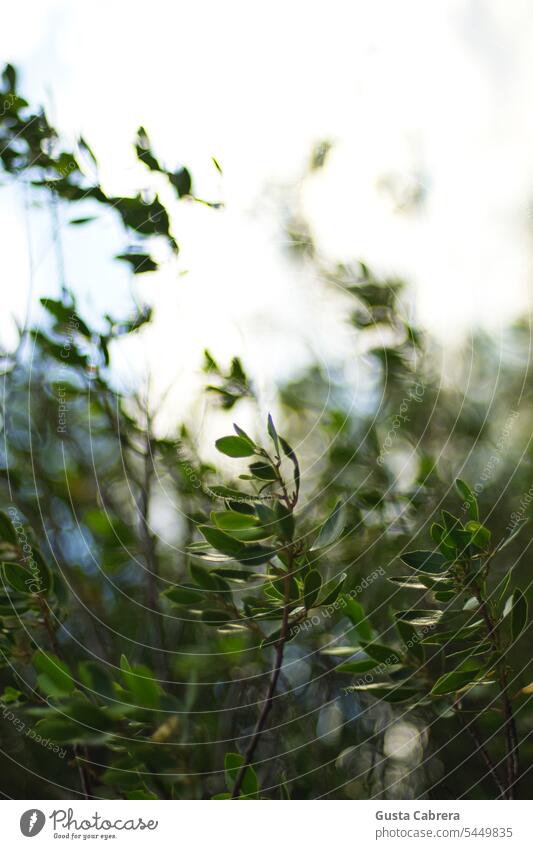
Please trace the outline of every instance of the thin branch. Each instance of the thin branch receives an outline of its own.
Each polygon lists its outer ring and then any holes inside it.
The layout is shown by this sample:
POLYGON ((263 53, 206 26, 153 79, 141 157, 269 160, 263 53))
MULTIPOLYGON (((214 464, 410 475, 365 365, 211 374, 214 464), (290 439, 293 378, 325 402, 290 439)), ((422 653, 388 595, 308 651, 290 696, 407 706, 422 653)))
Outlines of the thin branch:
POLYGON ((515 790, 519 777, 519 763, 518 754, 519 746, 516 726, 508 690, 507 670, 505 664, 505 660, 501 660, 501 649, 500 636, 495 622, 494 622, 486 601, 483 597, 480 589, 477 589, 477 596, 480 611, 485 623, 489 639, 498 658, 497 666, 504 717, 504 727, 507 753, 506 760, 507 786, 506 798, 515 799, 515 790))
POLYGON ((505 786, 501 779, 497 769, 474 723, 473 719, 467 722, 459 706, 455 706, 456 713, 463 728, 468 732, 476 746, 476 750, 479 752, 497 787, 501 798, 505 799, 507 795, 507 791, 505 786))
POLYGON ((273 699, 281 669, 288 627, 290 596, 290 571, 285 575, 284 584, 284 603, 282 623, 279 638, 276 644, 276 655, 266 696, 252 736, 246 751, 243 762, 236 777, 231 796, 232 799, 238 798, 246 770, 250 766, 255 750, 265 726, 273 704, 273 699))

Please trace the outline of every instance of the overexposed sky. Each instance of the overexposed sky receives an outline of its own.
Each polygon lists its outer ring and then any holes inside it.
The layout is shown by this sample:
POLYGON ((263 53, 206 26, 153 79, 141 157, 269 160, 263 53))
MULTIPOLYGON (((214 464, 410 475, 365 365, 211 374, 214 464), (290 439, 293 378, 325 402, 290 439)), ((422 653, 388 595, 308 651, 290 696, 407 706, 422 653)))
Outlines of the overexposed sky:
MULTIPOLYGON (((42 2, 34 1, 4 9, 0 54, 20 67, 26 92, 46 103, 54 122, 73 138, 82 133, 98 153, 105 185, 112 192, 131 192, 149 178, 135 160, 131 143, 138 125, 147 127, 159 157, 171 168, 186 162, 194 175, 198 193, 227 203, 223 213, 180 204, 173 227, 182 249, 179 262, 134 284, 140 296, 154 302, 155 321, 139 341, 119 354, 124 371, 151 370, 160 389, 175 380, 184 394, 192 388, 201 350, 208 344, 221 359, 240 353, 255 371, 268 399, 276 379, 316 358, 325 363, 341 361, 352 342, 334 300, 326 302, 324 286, 287 259, 278 222, 283 191, 298 192, 324 259, 362 259, 377 270, 402 275, 414 285, 417 319, 443 339, 454 342, 479 322, 494 332, 528 308, 531 285, 533 174, 533 7, 525 0, 478 0, 342 2, 169 2, 42 2), (312 146, 325 138, 334 143, 326 167, 301 183, 312 146), (215 155, 225 170, 221 180, 210 161, 215 155), (408 204, 410 196, 421 196, 419 205, 408 204)), ((23 192, 0 192, 0 215, 8 308, 21 316, 28 291, 28 228, 31 235, 36 295, 58 293, 47 211, 25 214, 23 192)), ((66 230, 63 242, 68 278, 86 306, 119 311, 129 298, 130 274, 108 259, 124 246, 119 227, 108 218, 81 231, 66 230)), ((9 336, 9 318, 3 315, 0 331, 9 336)))

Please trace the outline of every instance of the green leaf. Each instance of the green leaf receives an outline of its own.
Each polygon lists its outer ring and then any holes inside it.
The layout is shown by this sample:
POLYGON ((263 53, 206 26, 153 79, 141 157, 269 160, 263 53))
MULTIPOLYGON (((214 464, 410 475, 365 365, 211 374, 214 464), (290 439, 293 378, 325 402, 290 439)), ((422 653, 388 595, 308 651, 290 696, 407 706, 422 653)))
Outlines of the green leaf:
POLYGON ((13 545, 17 546, 18 543, 16 531, 11 521, 4 511, 0 511, 0 539, 13 545))
POLYGON ((162 595, 166 597, 171 603, 178 605, 190 605, 199 603, 204 600, 204 596, 195 589, 185 586, 173 586, 164 591, 162 595))
POLYGON ((217 449, 222 453, 230 457, 236 458, 252 456, 255 452, 254 447, 245 439, 239 436, 227 436, 216 440, 215 444, 217 449))
POLYGON ((444 695, 456 692, 473 683, 479 678, 482 671, 479 667, 472 670, 451 672, 443 675, 436 682, 431 691, 431 695, 436 696, 444 695))
POLYGON ((330 545, 336 541, 341 535, 344 529, 345 513, 344 505, 339 501, 328 518, 322 526, 318 535, 310 550, 313 551, 330 545))
POLYGON ((241 552, 237 559, 241 564, 260 565, 268 562, 276 555, 276 550, 269 547, 258 545, 247 545, 241 547, 241 552))
POLYGON ((131 666, 125 655, 122 655, 120 665, 123 679, 127 688, 130 692, 134 701, 138 706, 150 708, 155 708, 159 707, 161 693, 161 689, 152 672, 146 665, 139 665, 131 666))
POLYGON ((112 678, 111 677, 102 663, 95 661, 84 661, 79 664, 79 674, 81 682, 94 694, 112 699, 115 695, 112 678))
POLYGON ((522 530, 528 522, 527 518, 518 520, 507 536, 503 538, 497 546, 495 551, 500 551, 509 545, 522 530))
POLYGON ((360 639, 366 641, 372 640, 373 632, 371 625, 365 616, 363 608, 361 604, 347 594, 343 594, 342 598, 345 604, 343 609, 344 613, 350 620, 356 628, 357 633, 360 639))
POLYGON ((364 650, 370 657, 380 663, 388 665, 396 665, 402 663, 402 658, 398 655, 396 651, 389 647, 378 643, 361 643, 364 650))
POLYGON ((285 505, 278 501, 275 506, 275 510, 276 522, 280 537, 285 541, 291 541, 293 537, 295 525, 293 513, 285 505))
POLYGON ((443 612, 439 610, 406 610, 397 612, 395 614, 396 619, 406 622, 411 625, 420 627, 431 626, 438 624, 443 615, 443 612))
POLYGON ((355 674, 362 674, 376 668, 379 664, 377 660, 369 658, 371 659, 353 660, 344 662, 336 666, 334 671, 338 673, 355 674))
POLYGON ((258 527, 258 521, 254 515, 237 513, 230 511, 225 511, 221 512, 212 512, 210 518, 216 524, 219 529, 228 532, 253 528, 258 527))
POLYGON ((441 553, 437 552, 417 550, 418 551, 407 552, 401 555, 401 560, 413 569, 431 574, 442 574, 447 570, 449 563, 441 553))
POLYGON ((446 534, 442 541, 447 544, 456 547, 462 552, 470 542, 470 535, 464 533, 463 525, 458 517, 456 517, 448 511, 443 510, 442 515, 446 531, 446 534))
POLYGON ((217 627, 228 622, 233 621, 235 617, 228 611, 217 609, 213 609, 211 610, 204 610, 201 614, 201 621, 211 626, 217 627))
POLYGON ((471 520, 475 521, 479 521, 479 511, 477 499, 474 493, 469 486, 464 480, 457 478, 454 483, 455 488, 459 496, 463 501, 467 508, 471 520))
POLYGON ((339 595, 343 587, 347 577, 346 573, 342 572, 338 578, 334 578, 323 585, 323 595, 318 604, 321 606, 327 606, 334 603, 339 595))
POLYGON ((295 497, 298 498, 300 486, 300 469, 297 457, 295 451, 283 437, 279 436, 279 441, 284 453, 291 461, 293 465, 293 472, 295 488, 295 497))
POLYGON ((39 673, 37 680, 40 689, 48 695, 55 696, 62 696, 71 693, 75 687, 75 683, 67 665, 54 654, 39 650, 33 657, 33 664, 39 673))
POLYGON ((65 717, 55 717, 45 720, 37 725, 40 734, 64 742, 83 742, 104 743, 113 727, 113 719, 100 708, 81 697, 77 697, 75 701, 70 702, 65 708, 65 717))
POLYGON ((471 543, 481 550, 485 550, 490 547, 491 539, 491 531, 476 521, 469 521, 464 528, 472 535, 471 543))
MULTIPOLYGON (((229 789, 232 790, 241 767, 244 762, 244 758, 241 754, 233 753, 226 753, 225 760, 225 765, 226 783, 229 789)), ((248 766, 244 774, 241 786, 241 796, 253 798, 257 798, 258 790, 258 781, 256 773, 251 766, 248 766)))
POLYGON ((389 581, 402 587, 413 589, 426 590, 428 589, 426 585, 422 582, 418 576, 410 575, 408 576, 392 576, 388 578, 389 581))
POLYGON ((449 590, 435 591, 434 596, 435 601, 442 603, 445 603, 455 598, 457 594, 456 590, 449 590))
POLYGON ((250 569, 242 569, 227 567, 214 567, 212 571, 216 575, 229 580, 239 581, 239 582, 266 577, 250 569))
POLYGON ((245 431, 241 428, 235 423, 233 423, 233 427, 237 435, 243 439, 255 450, 257 447, 254 442, 245 431))
POLYGON ((199 526, 199 530, 211 546, 228 557, 237 559, 243 550, 243 546, 240 542, 224 532, 218 529, 207 526, 199 526))
POLYGON ((4 562, 2 566, 3 579, 12 589, 19 593, 22 593, 27 595, 31 594, 30 585, 32 581, 32 576, 28 570, 24 568, 19 564, 14 562, 4 562))
POLYGON ((91 734, 83 735, 89 730, 76 723, 62 718, 47 718, 39 721, 34 728, 42 738, 51 740, 57 743, 70 743, 83 742, 91 734))
POLYGON ((277 475, 275 471, 269 463, 259 461, 254 463, 250 464, 249 468, 252 475, 261 480, 272 482, 277 480, 277 475))
POLYGON ((501 580, 498 585, 498 589, 499 593, 498 598, 498 604, 501 604, 502 600, 506 593, 510 583, 512 575, 512 566, 508 572, 501 580))
POLYGON ((116 255, 114 259, 129 263, 131 267, 131 270, 135 275, 155 271, 158 269, 158 265, 149 254, 135 251, 116 255))
POLYGON ((187 168, 183 167, 172 173, 167 172, 168 179, 175 189, 178 196, 180 198, 190 195, 192 188, 192 179, 190 173, 187 168))
POLYGON ((484 624, 483 619, 478 621, 468 626, 453 630, 449 630, 433 633, 421 639, 421 643, 425 645, 440 645, 454 641, 466 641, 479 639, 479 631, 484 624))
POLYGON ((322 578, 318 570, 310 570, 305 577, 304 584, 304 601, 306 609, 308 610, 313 607, 319 594, 322 584, 322 578))
POLYGON ((53 577, 51 572, 42 555, 38 550, 34 550, 33 557, 29 568, 32 576, 32 580, 30 584, 31 591, 37 594, 47 594, 51 591, 53 584, 53 577))
POLYGON ((280 444, 278 435, 271 415, 269 413, 267 421, 267 427, 268 433, 272 440, 278 457, 280 456, 280 444))
POLYGON ((526 597, 518 587, 513 591, 512 600, 511 623, 511 629, 513 640, 517 640, 527 623, 528 615, 528 603, 526 597))
POLYGON ((415 657, 419 661, 423 663, 425 659, 425 654, 423 646, 421 644, 419 635, 415 628, 409 623, 401 619, 396 619, 396 627, 404 645, 406 648, 408 653, 415 657))
POLYGON ((210 572, 202 566, 195 563, 190 563, 189 568, 192 577, 198 586, 211 591, 218 591, 219 586, 214 576, 212 576, 210 572))

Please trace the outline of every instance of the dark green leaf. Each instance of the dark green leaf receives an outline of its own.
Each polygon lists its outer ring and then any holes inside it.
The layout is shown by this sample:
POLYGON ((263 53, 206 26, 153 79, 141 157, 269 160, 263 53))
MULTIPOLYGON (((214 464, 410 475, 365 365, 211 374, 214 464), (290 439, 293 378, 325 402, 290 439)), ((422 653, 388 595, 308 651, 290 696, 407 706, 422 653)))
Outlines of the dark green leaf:
POLYGON ((283 437, 279 436, 278 438, 284 453, 291 461, 293 465, 294 471, 295 497, 298 498, 300 487, 300 470, 298 460, 295 451, 283 437))
POLYGON ((387 665, 396 665, 402 663, 402 658, 398 655, 396 651, 389 647, 378 643, 361 643, 364 650, 370 657, 380 663, 387 665))
POLYGON ((116 254, 115 259, 129 263, 134 274, 138 274, 156 271, 159 265, 151 258, 149 254, 137 252, 131 252, 117 255, 116 254))
POLYGON ((306 609, 309 609, 313 607, 319 594, 322 584, 322 579, 320 573, 316 570, 311 570, 306 575, 304 583, 304 601, 306 609))
POLYGON ((479 510, 477 500, 475 495, 467 483, 463 480, 458 478, 454 481, 455 488, 467 509, 470 519, 474 521, 479 521, 479 510))
MULTIPOLYGON (((225 760, 226 783, 230 791, 234 786, 241 767, 244 762, 244 758, 241 754, 235 753, 226 753, 225 760)), ((243 796, 256 797, 258 792, 258 781, 255 772, 251 766, 248 766, 244 774, 241 786, 241 793, 243 796)))
POLYGON ((243 549, 242 544, 231 536, 218 529, 207 526, 199 526, 199 530, 211 546, 228 557, 234 558, 238 559, 243 549))
POLYGON ((431 695, 435 696, 453 693, 471 684, 480 677, 480 668, 466 671, 458 671, 447 673, 439 678, 431 690, 431 695))
POLYGON ((322 526, 318 536, 310 549, 312 551, 328 546, 335 542, 342 534, 344 527, 344 518, 345 514, 344 505, 339 501, 330 515, 322 526))
POLYGON ((79 664, 79 674, 81 682, 93 693, 110 699, 114 697, 114 692, 113 681, 107 670, 101 662, 93 661, 84 661, 79 664))
POLYGON ((469 521, 465 526, 467 531, 472 535, 471 540, 472 544, 482 550, 486 550, 490 547, 491 537, 491 531, 476 521, 469 521))
POLYGON ((250 464, 249 468, 252 475, 260 480, 269 481, 273 481, 277 480, 277 475, 274 469, 268 463, 259 461, 254 463, 250 464))
POLYGON ((332 579, 323 585, 323 592, 322 597, 317 604, 327 606, 333 604, 339 595, 343 587, 347 577, 346 573, 341 573, 339 577, 332 579))
POLYGON ((230 457, 236 458, 252 456, 255 452, 254 447, 245 439, 239 436, 225 436, 215 441, 216 448, 222 453, 230 457))
POLYGON ((13 524, 4 511, 0 511, 0 540, 7 542, 15 546, 17 545, 17 535, 13 524))
POLYGON ((41 650, 40 650, 33 656, 33 663, 39 674, 37 680, 40 689, 48 695, 55 696, 62 696, 71 693, 75 687, 75 683, 67 665, 55 655, 41 650))
POLYGON ((219 587, 215 578, 208 570, 196 563, 191 563, 189 567, 191 575, 197 585, 207 590, 216 591, 219 587))
POLYGON ((355 660, 343 662, 335 667, 335 672, 340 673, 352 674, 356 675, 365 673, 376 668, 379 664, 377 660, 371 659, 363 659, 361 660, 355 660))
POLYGON ((273 441, 277 456, 279 457, 280 453, 280 447, 279 438, 271 415, 269 413, 267 423, 267 428, 269 435, 273 441))
POLYGON ((443 615, 443 612, 438 610, 408 610, 395 613, 395 617, 399 620, 406 622, 414 626, 418 626, 422 627, 435 625, 439 622, 443 615))
POLYGON ((183 167, 172 173, 168 173, 168 178, 170 182, 174 187, 179 197, 181 198, 185 196, 190 195, 192 187, 192 179, 190 173, 187 168, 183 167))
POLYGON ((407 649, 408 653, 415 657, 419 662, 423 663, 425 659, 425 654, 423 646, 421 644, 419 635, 415 628, 409 623, 401 619, 396 619, 396 627, 404 645, 407 649))
POLYGON ((402 561, 412 568, 418 571, 426 572, 430 574, 441 574, 445 572, 449 565, 445 557, 440 552, 424 551, 407 552, 401 555, 402 561))
POLYGON ((201 620, 207 624, 213 626, 219 626, 235 619, 230 612, 219 609, 208 610, 210 609, 202 611, 201 616, 201 620))
POLYGON ((241 551, 237 559, 240 563, 252 565, 260 565, 269 562, 276 553, 276 550, 265 546, 257 545, 246 545, 241 548, 241 551))
POLYGON ((360 639, 364 641, 368 641, 372 640, 373 634, 372 628, 364 613, 362 605, 348 594, 344 594, 342 598, 344 602, 343 612, 350 620, 356 628, 357 633, 360 639))
POLYGON ((196 590, 183 586, 174 586, 164 591, 163 595, 172 603, 178 605, 188 605, 200 603, 204 598, 204 596, 196 590))
POLYGON ((122 676, 126 686, 131 693, 134 702, 141 707, 154 708, 158 708, 161 695, 161 689, 150 669, 144 665, 139 665, 131 666, 126 658, 123 654, 121 657, 121 666, 122 676))
POLYGON ((522 530, 528 522, 527 518, 518 520, 514 526, 504 538, 498 544, 496 550, 500 551, 507 547, 522 530))

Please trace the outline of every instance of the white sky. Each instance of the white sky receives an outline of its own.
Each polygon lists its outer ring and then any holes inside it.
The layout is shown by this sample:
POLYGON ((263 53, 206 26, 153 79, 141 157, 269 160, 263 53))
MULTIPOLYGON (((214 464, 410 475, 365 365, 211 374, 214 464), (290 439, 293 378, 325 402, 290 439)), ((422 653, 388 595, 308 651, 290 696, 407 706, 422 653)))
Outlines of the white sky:
MULTIPOLYGON (((226 200, 222 214, 192 206, 178 209, 173 229, 182 248, 179 263, 136 284, 142 296, 155 304, 155 321, 135 346, 122 351, 122 368, 133 375, 146 366, 153 373, 158 390, 174 380, 182 396, 191 390, 201 350, 208 344, 221 359, 240 353, 257 374, 268 405, 276 378, 316 357, 326 363, 341 361, 352 343, 335 303, 326 302, 323 286, 287 260, 278 239, 275 185, 297 186, 314 143, 327 137, 335 143, 326 168, 302 186, 303 201, 320 249, 326 259, 362 259, 380 271, 403 275, 414 285, 418 320, 449 342, 479 321, 494 331, 527 309, 530 294, 533 172, 533 6, 526 0, 485 0, 338 2, 173 2, 95 2, 33 1, 4 8, 0 54, 21 67, 25 91, 49 104, 53 121, 73 137, 82 133, 96 150, 108 190, 129 193, 149 178, 135 162, 131 142, 140 123, 148 129, 158 156, 172 168, 183 161, 191 168, 198 193, 226 200), (425 203, 417 210, 400 210, 382 184, 386 178, 425 188, 425 203), (212 154, 223 164, 222 182, 210 162, 212 154)), ((108 220, 64 237, 67 273, 84 304, 120 312, 132 283, 127 272, 107 260, 124 246, 117 226, 108 220)), ((0 192, 0 215, 8 311, 22 314, 28 287, 28 246, 22 194, 0 192)), ((46 213, 30 215, 37 295, 58 293, 46 213)), ((5 314, 0 329, 6 339, 9 322, 5 314)))

